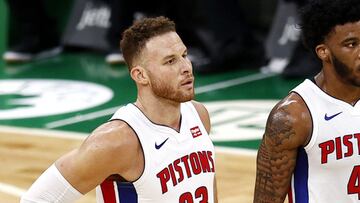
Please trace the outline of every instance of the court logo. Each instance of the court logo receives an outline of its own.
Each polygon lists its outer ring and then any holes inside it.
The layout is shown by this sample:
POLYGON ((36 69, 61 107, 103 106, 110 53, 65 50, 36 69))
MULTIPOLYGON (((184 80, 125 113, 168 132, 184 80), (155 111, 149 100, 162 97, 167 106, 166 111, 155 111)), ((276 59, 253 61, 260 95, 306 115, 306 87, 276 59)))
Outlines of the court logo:
POLYGON ((10 79, 8 80, 0 80, 0 120, 16 119, 29 118, 54 115, 79 111, 98 106, 110 100, 113 96, 112 90, 104 86, 88 82, 67 80, 32 79, 10 79))
POLYGON ((223 142, 230 141, 260 140, 262 138, 265 128, 265 126, 268 115, 273 107, 278 101, 276 100, 235 100, 231 101, 226 101, 208 102, 204 103, 208 110, 211 118, 212 127, 211 128, 211 137, 213 141, 223 142))

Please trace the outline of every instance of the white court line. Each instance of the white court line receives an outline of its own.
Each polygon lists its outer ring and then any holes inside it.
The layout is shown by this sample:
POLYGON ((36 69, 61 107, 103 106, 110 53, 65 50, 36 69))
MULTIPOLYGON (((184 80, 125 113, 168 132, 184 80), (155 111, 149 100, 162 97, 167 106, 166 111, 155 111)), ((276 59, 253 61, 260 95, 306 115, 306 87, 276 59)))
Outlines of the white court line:
MULTIPOLYGON (((84 140, 88 134, 86 133, 76 133, 57 130, 51 130, 37 129, 21 127, 0 126, 0 133, 2 134, 11 133, 15 134, 13 133, 29 136, 34 136, 59 138, 72 139, 80 140, 84 140)), ((224 153, 237 155, 246 156, 256 156, 256 150, 244 149, 235 148, 227 147, 222 147, 216 146, 215 148, 217 153, 224 153)))
MULTIPOLYGON (((200 94, 216 90, 222 89, 233 86, 267 78, 275 76, 276 74, 271 73, 267 74, 261 73, 257 73, 255 74, 249 75, 247 76, 229 80, 220 82, 195 88, 195 94, 200 94)), ((113 107, 98 111, 90 113, 72 117, 48 123, 45 126, 45 128, 50 129, 56 128, 81 122, 113 114, 120 106, 115 106, 117 107, 113 107)))
POLYGON ((117 107, 113 107, 90 113, 67 118, 68 119, 64 119, 48 123, 45 126, 45 128, 51 129, 55 128, 72 124, 77 123, 84 121, 93 119, 113 114, 116 110, 120 108, 122 106, 115 106, 117 107))
POLYGON ((57 138, 76 139, 83 140, 89 134, 83 133, 79 133, 62 131, 58 130, 48 130, 32 128, 18 127, 4 126, 0 126, 0 133, 3 134, 9 133, 12 134, 19 134, 29 136, 51 137, 57 138))
MULTIPOLYGON (((0 127, 0 133, 5 135, 5 137, 7 133, 15 134, 19 134, 29 136, 51 137, 56 138, 74 139, 79 140, 83 140, 85 139, 87 134, 81 133, 77 133, 62 131, 49 130, 37 129, 21 127, 1 126, 0 127)), ((10 195, 19 197, 27 191, 25 190, 20 188, 9 184, 3 183, 0 182, 0 192, 2 192, 10 195)))
POLYGON ((196 88, 195 89, 195 93, 198 94, 221 89, 246 83, 267 78, 272 77, 279 74, 271 73, 267 74, 261 73, 257 73, 255 74, 249 75, 247 76, 229 80, 215 83, 213 84, 203 86, 196 88))
POLYGON ((19 197, 23 195, 26 191, 25 190, 9 184, 3 183, 0 182, 0 192, 2 192, 10 195, 19 197))

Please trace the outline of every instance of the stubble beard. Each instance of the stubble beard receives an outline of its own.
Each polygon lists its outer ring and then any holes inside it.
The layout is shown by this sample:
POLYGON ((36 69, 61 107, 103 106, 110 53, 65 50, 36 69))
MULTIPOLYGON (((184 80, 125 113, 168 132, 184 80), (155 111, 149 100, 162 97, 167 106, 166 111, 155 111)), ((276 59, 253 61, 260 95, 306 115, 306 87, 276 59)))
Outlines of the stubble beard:
POLYGON ((345 64, 336 57, 337 56, 332 55, 333 63, 334 68, 337 74, 341 77, 348 83, 349 83, 354 86, 359 87, 360 87, 360 78, 355 75, 350 67, 345 64))
POLYGON ((183 103, 181 102, 186 102, 192 100, 194 97, 194 88, 191 90, 184 92, 183 90, 182 92, 180 88, 177 89, 172 87, 171 86, 168 82, 161 80, 151 79, 152 89, 153 93, 157 96, 161 98, 162 98, 176 102, 183 103))

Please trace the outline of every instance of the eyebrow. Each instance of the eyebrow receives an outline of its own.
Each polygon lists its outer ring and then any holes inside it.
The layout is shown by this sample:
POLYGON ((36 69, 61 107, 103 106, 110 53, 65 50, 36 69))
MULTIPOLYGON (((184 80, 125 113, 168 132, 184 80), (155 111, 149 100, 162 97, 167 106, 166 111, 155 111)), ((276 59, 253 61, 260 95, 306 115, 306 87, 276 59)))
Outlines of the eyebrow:
POLYGON ((347 38, 340 43, 346 43, 352 41, 359 41, 359 38, 355 37, 349 37, 351 38, 347 38))
MULTIPOLYGON (((171 54, 171 55, 166 56, 161 60, 164 61, 165 61, 172 58, 176 57, 176 55, 175 54, 171 54)), ((187 53, 188 50, 186 48, 182 54, 187 53)))
POLYGON ((171 55, 169 55, 163 58, 163 61, 165 61, 169 59, 174 58, 176 56, 173 54, 171 55))

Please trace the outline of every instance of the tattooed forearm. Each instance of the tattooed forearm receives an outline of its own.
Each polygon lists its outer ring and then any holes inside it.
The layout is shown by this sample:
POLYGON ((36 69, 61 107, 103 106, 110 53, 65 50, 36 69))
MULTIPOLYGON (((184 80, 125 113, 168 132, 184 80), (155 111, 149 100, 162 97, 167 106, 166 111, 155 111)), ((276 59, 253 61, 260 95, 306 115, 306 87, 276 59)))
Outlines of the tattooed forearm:
POLYGON ((289 113, 284 109, 279 109, 271 114, 268 121, 265 134, 258 152, 257 163, 256 183, 254 201, 256 203, 272 203, 283 202, 286 196, 286 194, 289 188, 290 180, 296 161, 297 148, 296 145, 292 145, 291 141, 296 135, 292 125, 292 119, 289 113))
POLYGON ((256 183, 256 187, 255 191, 254 202, 260 202, 258 203, 267 202, 275 202, 273 194, 274 193, 274 189, 271 176, 270 154, 265 149, 264 143, 262 143, 258 152, 257 161, 256 183))

